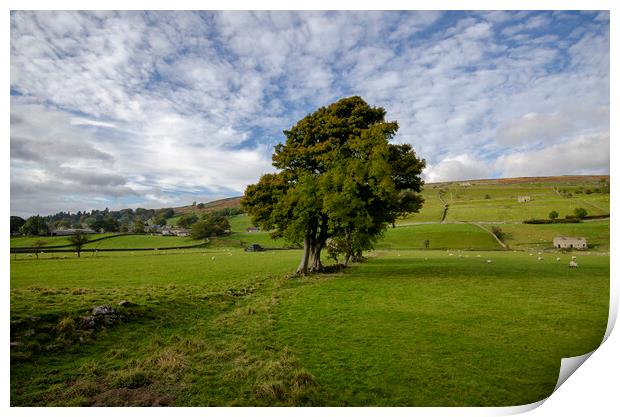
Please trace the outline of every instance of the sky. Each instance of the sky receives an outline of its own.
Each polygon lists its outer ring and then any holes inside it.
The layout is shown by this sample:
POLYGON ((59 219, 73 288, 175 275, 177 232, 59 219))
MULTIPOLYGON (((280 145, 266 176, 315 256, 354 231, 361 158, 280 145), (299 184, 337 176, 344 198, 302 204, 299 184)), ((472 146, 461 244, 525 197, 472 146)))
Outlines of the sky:
POLYGON ((10 212, 19 216, 105 208, 172 207, 240 195, 263 174, 275 170, 270 163, 274 145, 285 140, 282 133, 307 114, 346 96, 360 95, 369 105, 385 107, 388 120, 397 120, 400 128, 393 142, 410 144, 427 163, 423 178, 428 182, 504 177, 610 173, 610 53, 609 12, 537 11, 273 12, 91 12, 19 11, 11 13, 10 51, 10 212))

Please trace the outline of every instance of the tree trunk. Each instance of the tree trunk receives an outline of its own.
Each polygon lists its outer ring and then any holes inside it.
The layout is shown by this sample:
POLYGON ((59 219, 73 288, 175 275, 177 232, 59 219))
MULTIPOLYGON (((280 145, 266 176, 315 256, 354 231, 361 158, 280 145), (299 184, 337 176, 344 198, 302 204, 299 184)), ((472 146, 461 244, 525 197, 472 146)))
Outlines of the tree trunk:
POLYGON ((315 272, 319 272, 322 268, 322 264, 320 259, 320 255, 322 248, 323 245, 319 242, 315 242, 310 252, 310 271, 315 272))
POLYGON ((306 237, 304 239, 304 245, 303 252, 300 264, 297 269, 296 273, 302 275, 307 275, 308 271, 308 265, 310 257, 311 248, 312 248, 311 240, 309 234, 306 234, 306 237))
POLYGON ((345 256, 343 263, 343 266, 346 267, 347 267, 351 259, 351 255, 350 253, 346 253, 345 256))

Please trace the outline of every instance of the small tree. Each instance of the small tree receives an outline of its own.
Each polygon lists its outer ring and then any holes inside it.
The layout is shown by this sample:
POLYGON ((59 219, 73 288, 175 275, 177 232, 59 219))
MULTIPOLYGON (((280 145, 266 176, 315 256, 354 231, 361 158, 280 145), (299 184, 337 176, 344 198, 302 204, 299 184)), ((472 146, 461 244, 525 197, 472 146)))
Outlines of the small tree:
POLYGON ((133 227, 133 233, 145 233, 145 228, 144 223, 140 220, 138 220, 134 222, 133 227))
POLYGON ((559 217, 559 213, 556 211, 554 210, 550 212, 548 216, 551 220, 554 220, 558 218, 559 217))
POLYGON ((501 228, 497 226, 493 226, 492 229, 492 233, 501 241, 503 241, 505 237, 505 233, 501 230, 501 228))
POLYGON ((197 215, 193 213, 189 213, 181 216, 177 222, 177 226, 185 228, 189 228, 190 227, 199 220, 197 215))
POLYGON ((81 254, 82 247, 90 240, 88 238, 84 233, 78 232, 69 237, 68 239, 71 245, 73 245, 77 253, 78 257, 79 258, 81 254))
POLYGON ((574 213, 575 217, 581 219, 585 218, 588 214, 588 213, 586 210, 586 209, 579 207, 580 208, 575 208, 574 213))
POLYGON ((37 259, 38 259, 38 256, 41 251, 41 248, 47 244, 47 242, 39 239, 40 240, 36 240, 32 245, 33 250, 37 259))

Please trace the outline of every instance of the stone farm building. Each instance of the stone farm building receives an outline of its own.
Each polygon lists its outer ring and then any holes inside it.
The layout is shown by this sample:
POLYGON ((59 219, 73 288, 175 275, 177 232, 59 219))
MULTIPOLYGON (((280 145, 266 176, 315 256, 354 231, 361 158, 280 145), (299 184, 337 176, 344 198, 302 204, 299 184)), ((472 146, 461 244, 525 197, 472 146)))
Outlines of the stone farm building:
POLYGON ((585 238, 581 237, 555 237, 553 241, 554 248, 567 249, 587 249, 587 243, 585 238))
POLYGON ((518 196, 517 199, 519 203, 522 203, 531 201, 531 197, 529 196, 518 196))

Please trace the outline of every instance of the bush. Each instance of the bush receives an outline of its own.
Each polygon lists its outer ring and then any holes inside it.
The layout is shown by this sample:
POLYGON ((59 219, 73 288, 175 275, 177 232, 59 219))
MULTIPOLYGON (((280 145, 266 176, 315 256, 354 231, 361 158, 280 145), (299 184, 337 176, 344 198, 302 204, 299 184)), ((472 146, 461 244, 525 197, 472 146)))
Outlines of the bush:
POLYGON ((575 217, 582 219, 586 217, 587 215, 588 214, 586 209, 579 207, 580 208, 575 208, 574 213, 575 217))
POLYGON ((555 211, 551 211, 548 216, 550 218, 548 219, 554 220, 558 218, 559 217, 559 213, 558 212, 554 210, 555 211))
POLYGON ((497 226, 493 226, 492 228, 492 232, 501 242, 505 238, 505 234, 501 229, 501 228, 497 226))
POLYGON ((523 223, 528 224, 550 224, 554 222, 553 220, 549 219, 530 219, 523 221, 523 223))
POLYGON ((231 228, 226 217, 208 214, 203 217, 203 219, 198 221, 192 226, 191 233, 191 237, 194 239, 201 239, 213 236, 218 236, 227 232, 231 228))

